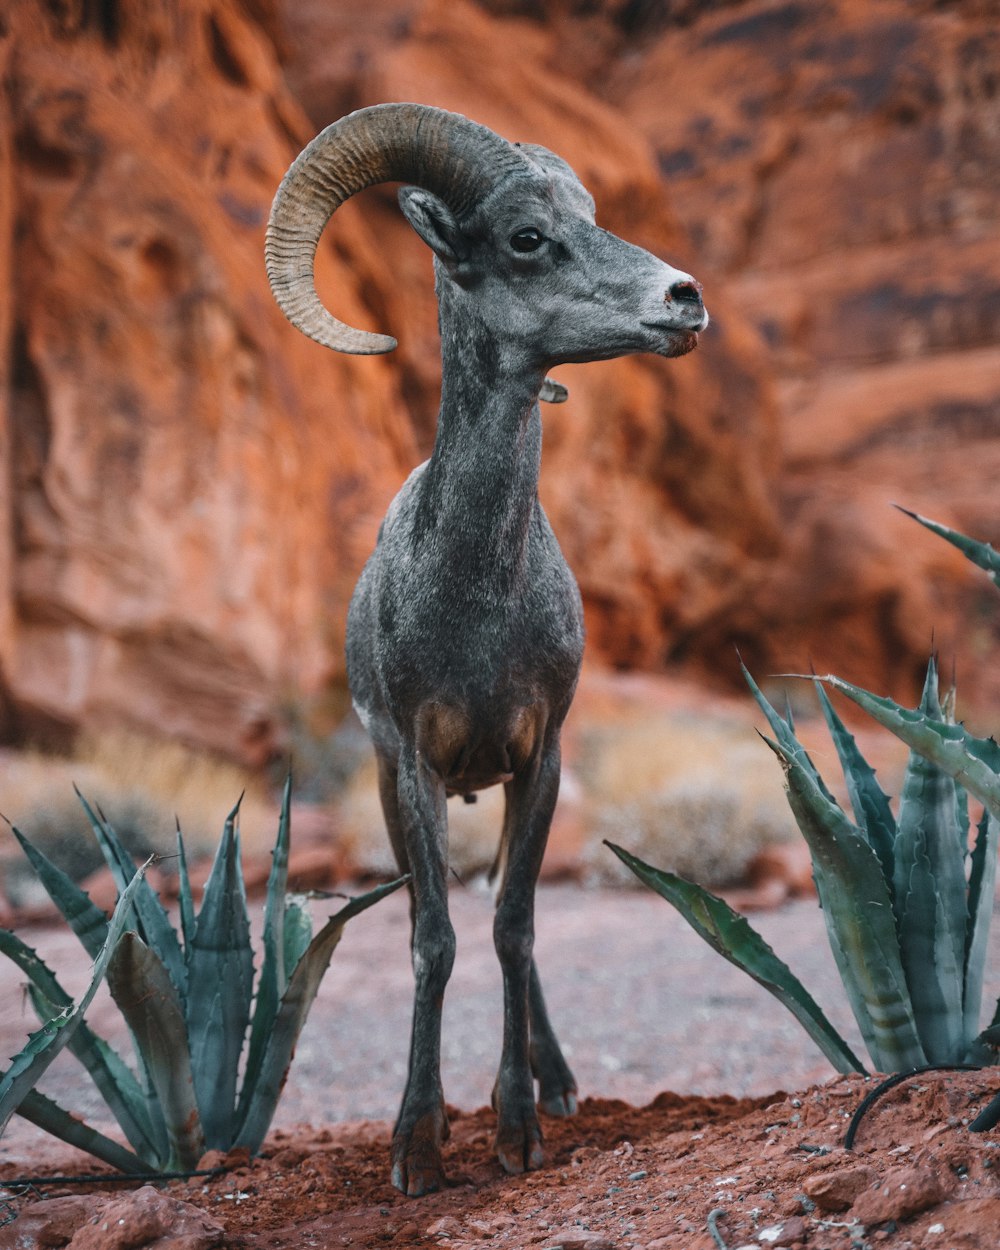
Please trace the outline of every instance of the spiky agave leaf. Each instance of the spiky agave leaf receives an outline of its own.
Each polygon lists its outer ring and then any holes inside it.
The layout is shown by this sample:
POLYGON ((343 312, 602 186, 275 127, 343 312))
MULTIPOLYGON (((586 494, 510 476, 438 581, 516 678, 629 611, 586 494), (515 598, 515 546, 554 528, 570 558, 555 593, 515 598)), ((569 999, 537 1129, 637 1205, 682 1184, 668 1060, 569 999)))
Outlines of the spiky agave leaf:
POLYGON ((788 754, 798 760, 800 765, 814 780, 822 794, 831 802, 835 802, 834 798, 807 752, 795 735, 789 705, 789 715, 787 720, 781 717, 766 698, 741 660, 741 671, 755 699, 768 721, 777 741, 788 754))
POLYGON ((876 696, 834 675, 827 675, 816 679, 844 694, 913 749, 939 767, 987 807, 995 818, 1000 819, 1000 747, 994 739, 980 739, 968 733, 963 726, 930 717, 920 710, 903 708, 890 699, 876 696))
POLYGON ((236 1094, 239 1063, 249 1023, 253 988, 253 954, 236 825, 239 803, 226 819, 224 830, 205 889, 187 957, 189 990, 185 1008, 195 1087, 208 1149, 229 1149, 235 1132, 236 1094))
POLYGON ((953 529, 900 506, 899 510, 932 532, 943 538, 957 548, 973 563, 988 573, 996 585, 1000 588, 1000 554, 989 544, 975 540, 953 529))
POLYGON ((92 959, 96 959, 106 940, 108 928, 107 916, 67 874, 50 860, 16 827, 12 827, 13 833, 49 896, 92 959))
MULTIPOLYGON (((86 1068, 103 1098, 135 1150, 147 1157, 155 1156, 154 1137, 149 1121, 144 1094, 134 1075, 114 1049, 82 1020, 67 1043, 67 1048, 86 1068)), ((72 999, 64 990, 55 975, 33 949, 10 931, 0 929, 0 952, 8 956, 29 978, 29 995, 41 1023, 45 1025, 72 1008, 72 999)))
MULTIPOLYGON (((917 1027, 929 1063, 959 1063, 965 1051, 962 1002, 967 920, 964 866, 965 850, 958 818, 958 801, 954 779, 917 752, 911 751, 903 783, 895 849, 894 897, 902 958, 917 1027)), ((936 663, 931 657, 919 710, 931 720, 945 720, 938 696, 936 663)))
POLYGON ((195 927, 195 917, 192 893, 184 843, 179 822, 176 831, 178 863, 178 893, 182 935, 186 957, 192 941, 195 927))
POLYGON ((277 837, 272 853, 272 862, 266 894, 263 935, 263 955, 249 1040, 245 1073, 238 1104, 237 1123, 244 1119, 256 1075, 287 983, 285 952, 286 895, 290 834, 291 772, 284 785, 277 837))
POLYGON ((262 1144, 284 1085, 297 1041, 330 960, 348 921, 406 883, 409 877, 403 877, 353 899, 325 924, 312 940, 293 971, 284 993, 246 1104, 246 1110, 235 1144, 256 1152, 262 1144))
POLYGON ((37 1090, 33 1089, 27 1092, 21 1102, 17 1114, 43 1130, 127 1174, 141 1174, 149 1171, 149 1163, 107 1137, 64 1109, 60 1105, 37 1090))
MULTIPOLYGON (((179 992, 183 997, 187 988, 185 964, 179 941, 170 919, 157 894, 146 880, 142 880, 134 899, 134 905, 137 930, 143 941, 158 953, 168 970, 179 992)), ((95 811, 79 790, 74 787, 120 893, 132 879, 135 872, 134 861, 113 828, 100 811, 95 811)))
MULTIPOLYGON (((978 1029, 988 937, 994 904, 1000 823, 985 809, 977 829, 977 835, 971 858, 968 897, 968 910, 964 970, 964 1031, 967 1038, 973 1037, 978 1029)), ((997 1004, 997 1016, 1000 1017, 1000 1003, 997 1004)))
POLYGON ((834 1067, 841 1073, 864 1072, 864 1067, 809 993, 788 967, 742 917, 720 899, 696 884, 652 867, 615 844, 605 840, 606 845, 647 885, 673 905, 704 940, 718 953, 751 976, 790 1010, 834 1067))
POLYGON ((183 1170, 193 1168, 204 1151, 204 1138, 195 1092, 189 1044, 181 1001, 175 985, 160 957, 135 932, 127 932, 120 941, 107 970, 109 988, 116 1003, 129 1025, 145 1058, 165 1125, 168 1144, 166 1159, 161 1161, 164 1170, 183 1170))
POLYGON ((286 903, 284 921, 284 944, 285 978, 286 983, 312 940, 312 922, 309 910, 298 900, 304 896, 290 896, 286 903))
MULTIPOLYGON (((53 863, 15 827, 13 832, 49 895, 92 959, 97 958, 107 938, 108 917, 65 872, 53 863)), ((136 1045, 135 1051, 140 1073, 140 1087, 142 1094, 144 1111, 140 1118, 154 1140, 157 1154, 165 1149, 166 1137, 141 1052, 136 1045)))
POLYGON ((887 885, 893 893, 894 844, 896 833, 896 822, 890 807, 888 797, 882 790, 872 769, 834 708, 821 684, 814 683, 825 718, 840 761, 852 809, 858 826, 864 833, 880 861, 887 885))
POLYGON ((879 859, 865 838, 834 801, 827 798, 800 760, 779 743, 767 740, 784 767, 790 806, 810 849, 816 883, 832 952, 856 1019, 877 1069, 895 1071, 924 1065, 926 1059, 916 1029, 902 965, 892 904, 879 859))
POLYGON ((143 881, 143 875, 150 859, 137 872, 120 897, 108 926, 107 937, 95 963, 91 981, 86 991, 74 1007, 50 1021, 30 1037, 28 1043, 14 1059, 0 1080, 0 1135, 28 1091, 34 1087, 44 1072, 73 1036, 105 975, 112 956, 126 925, 134 899, 143 881))

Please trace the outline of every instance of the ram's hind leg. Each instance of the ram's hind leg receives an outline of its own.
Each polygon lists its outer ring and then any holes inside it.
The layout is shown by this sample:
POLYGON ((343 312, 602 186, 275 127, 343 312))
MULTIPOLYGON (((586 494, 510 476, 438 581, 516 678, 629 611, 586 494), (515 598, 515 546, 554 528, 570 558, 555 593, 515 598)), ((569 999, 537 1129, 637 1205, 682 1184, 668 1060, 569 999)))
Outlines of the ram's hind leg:
POLYGON ((530 1038, 530 1061, 532 1074, 538 1082, 538 1104, 544 1113, 555 1116, 569 1116, 577 1111, 577 1083, 563 1055, 547 1013, 536 963, 533 958, 531 965, 529 989, 530 1038))
POLYGON ((455 939, 447 908, 446 870, 443 853, 445 811, 443 786, 416 760, 401 759, 398 768, 391 760, 378 755, 379 787, 388 834, 401 871, 410 872, 411 922, 411 947, 415 979, 415 992, 407 1085, 391 1143, 392 1184, 411 1197, 440 1189, 445 1184, 440 1149, 449 1132, 439 1068, 441 1016, 444 991, 454 959, 455 939))

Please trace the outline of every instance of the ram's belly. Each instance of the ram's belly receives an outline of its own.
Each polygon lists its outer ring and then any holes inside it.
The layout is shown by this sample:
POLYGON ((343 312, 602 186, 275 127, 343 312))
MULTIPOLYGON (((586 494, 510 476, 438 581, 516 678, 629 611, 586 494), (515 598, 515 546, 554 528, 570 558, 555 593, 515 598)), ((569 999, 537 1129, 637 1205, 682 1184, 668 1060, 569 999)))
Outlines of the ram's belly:
POLYGON ((433 700, 422 704, 417 717, 417 746, 422 759, 441 777, 449 794, 466 794, 510 781, 535 755, 544 731, 547 714, 543 704, 499 704, 490 709, 475 709, 466 704, 433 700))

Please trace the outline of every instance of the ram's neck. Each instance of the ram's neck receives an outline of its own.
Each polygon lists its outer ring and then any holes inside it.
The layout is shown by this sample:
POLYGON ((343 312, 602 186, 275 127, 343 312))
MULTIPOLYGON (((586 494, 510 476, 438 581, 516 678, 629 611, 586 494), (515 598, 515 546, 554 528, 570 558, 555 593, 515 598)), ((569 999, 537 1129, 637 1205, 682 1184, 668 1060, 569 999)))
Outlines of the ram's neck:
POLYGON ((443 368, 442 399, 434 452, 421 480, 417 535, 421 541, 432 536, 433 557, 477 593, 505 594, 517 585, 523 571, 532 516, 536 505, 541 452, 541 422, 537 397, 545 371, 517 356, 508 343, 473 317, 452 315, 443 300, 441 314, 443 368))

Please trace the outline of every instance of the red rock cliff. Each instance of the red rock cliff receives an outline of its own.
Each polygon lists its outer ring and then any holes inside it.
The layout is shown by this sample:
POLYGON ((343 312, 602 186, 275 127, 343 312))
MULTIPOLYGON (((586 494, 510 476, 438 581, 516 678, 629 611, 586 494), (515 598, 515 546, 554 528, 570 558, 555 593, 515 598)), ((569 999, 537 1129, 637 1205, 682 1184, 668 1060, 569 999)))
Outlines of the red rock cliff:
MULTIPOLYGON (((2 394, 4 524, 0 528, 0 622, 8 735, 48 735, 114 719, 232 750, 250 749, 280 700, 317 688, 339 674, 343 608, 353 575, 372 540, 383 496, 416 453, 396 374, 382 361, 360 371, 355 361, 315 352, 274 307, 262 268, 262 233, 274 187, 311 128, 289 95, 264 32, 238 3, 179 0, 174 4, 69 6, 16 3, 6 20, 4 154, 3 313, 12 364, 2 394)), ((367 317, 353 266, 329 247, 321 257, 324 281, 350 316, 367 317)), ((348 253, 368 247, 362 223, 344 223, 341 247, 348 253)))
POLYGON ((0 710, 8 738, 123 720, 251 756, 283 707, 341 683, 345 604, 387 499, 432 440, 439 366, 429 257, 396 211, 392 189, 371 190, 343 209, 320 250, 319 287, 341 318, 398 336, 393 358, 344 359, 311 344, 284 322, 268 293, 261 262, 264 219, 281 172, 313 131, 349 108, 386 99, 418 99, 463 111, 512 138, 544 143, 567 157, 596 196, 601 222, 699 274, 716 322, 696 354, 674 363, 642 358, 559 371, 572 399, 547 413, 543 497, 585 594, 590 652, 622 665, 684 664, 728 676, 734 640, 762 667, 816 663, 906 692, 935 621, 960 643, 956 589, 972 585, 960 563, 887 509, 890 497, 995 538, 989 495, 996 457, 998 260, 989 235, 990 175, 998 156, 994 34, 978 6, 761 3, 665 5, 372 0, 362 10, 310 0, 171 0, 154 6, 13 2, 0 32, 0 333, 7 344, 0 384, 0 710))
MULTIPOLYGON (((777 385, 778 440, 763 447, 759 400, 726 392, 727 422, 745 422, 759 456, 744 457, 741 470, 775 504, 782 541, 761 559, 742 565, 743 577, 687 630, 676 605, 690 602, 688 578, 714 561, 705 549, 685 548, 681 580, 660 587, 661 635, 640 663, 680 659, 705 671, 724 669, 734 640, 763 672, 820 664, 908 696, 932 639, 957 654, 970 694, 1000 693, 1000 681, 983 675, 982 659, 995 648, 996 592, 955 554, 890 508, 894 500, 995 542, 1000 536, 993 486, 1000 462, 1000 259, 996 231, 1000 130, 1000 10, 989 0, 911 3, 906 0, 686 0, 664 4, 627 0, 487 0, 446 9, 438 0, 373 0, 363 22, 308 2, 284 6, 291 52, 287 75, 317 124, 380 95, 445 91, 453 107, 516 116, 582 165, 595 147, 617 171, 636 171, 635 138, 644 135, 654 151, 671 212, 686 238, 659 237, 703 278, 727 331, 749 323, 762 337, 751 353, 777 385), (606 132, 588 124, 579 135, 566 123, 573 90, 608 121, 606 132)), ((711 497, 714 520, 699 516, 700 536, 718 531, 717 495, 733 465, 714 455, 700 474, 691 451, 671 442, 659 448, 674 500, 711 497)), ((676 526, 651 512, 647 532, 659 552, 676 550, 676 526)), ((703 429, 717 421, 708 403, 699 409, 703 429)), ((700 357, 709 375, 719 370, 707 351, 700 357)), ((607 184, 598 202, 616 213, 607 184)), ((675 419, 663 400, 655 421, 675 419)), ((743 518, 748 531, 760 523, 752 509, 743 518)), ((699 377, 696 405, 704 404, 705 380, 699 377)), ((665 387, 679 376, 663 370, 665 387)))

